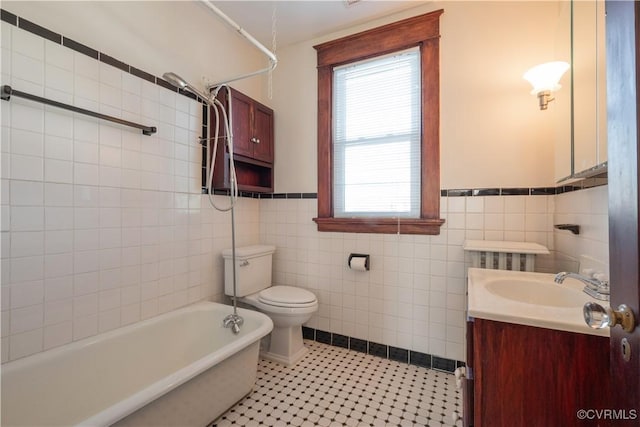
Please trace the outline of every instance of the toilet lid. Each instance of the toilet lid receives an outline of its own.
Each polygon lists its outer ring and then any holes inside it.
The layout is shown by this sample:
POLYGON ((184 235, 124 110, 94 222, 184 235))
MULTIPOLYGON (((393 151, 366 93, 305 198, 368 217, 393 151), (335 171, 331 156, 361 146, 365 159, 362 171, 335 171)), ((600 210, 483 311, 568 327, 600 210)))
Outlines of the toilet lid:
POLYGON ((272 286, 260 292, 258 299, 264 303, 279 306, 296 306, 312 304, 316 302, 316 298, 314 294, 304 289, 290 286, 272 286))

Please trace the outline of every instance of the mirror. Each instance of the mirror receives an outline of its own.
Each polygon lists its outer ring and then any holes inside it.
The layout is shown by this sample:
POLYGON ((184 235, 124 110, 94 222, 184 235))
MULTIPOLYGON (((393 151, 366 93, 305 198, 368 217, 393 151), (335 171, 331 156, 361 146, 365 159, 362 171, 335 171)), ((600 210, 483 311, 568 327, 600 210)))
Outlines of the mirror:
POLYGON ((605 3, 597 0, 573 0, 571 4, 571 47, 572 59, 571 63, 572 93, 572 177, 583 177, 597 173, 604 168, 607 158, 606 82, 605 21, 605 3))
MULTIPOLYGON (((553 127, 555 131, 555 165, 554 176, 556 181, 560 182, 571 178, 573 173, 572 138, 572 130, 571 109, 572 105, 571 72, 566 72, 560 80, 561 89, 553 94, 555 99, 550 109, 546 111, 554 122, 553 127)), ((553 60, 571 63, 571 42, 572 38, 571 31, 571 2, 558 2, 558 23, 555 30, 554 43, 554 53, 553 60)))

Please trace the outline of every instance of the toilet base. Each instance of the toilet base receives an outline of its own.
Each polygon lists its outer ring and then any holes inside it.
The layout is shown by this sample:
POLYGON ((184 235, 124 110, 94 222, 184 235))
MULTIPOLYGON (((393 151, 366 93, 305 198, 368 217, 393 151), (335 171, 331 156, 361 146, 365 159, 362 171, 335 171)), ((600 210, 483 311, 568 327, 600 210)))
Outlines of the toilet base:
MULTIPOLYGON (((268 350, 261 353, 265 358, 288 366, 293 365, 305 356, 308 351, 303 342, 302 335, 301 325, 292 326, 290 323, 286 322, 281 318, 274 316, 274 327, 270 335, 268 350)), ((285 318, 290 320, 292 318, 285 318)))
POLYGON ((299 362, 309 351, 308 347, 303 346, 300 350, 290 356, 285 356, 267 351, 260 353, 260 356, 265 359, 273 361, 277 363, 283 364, 287 366, 292 366, 299 362))

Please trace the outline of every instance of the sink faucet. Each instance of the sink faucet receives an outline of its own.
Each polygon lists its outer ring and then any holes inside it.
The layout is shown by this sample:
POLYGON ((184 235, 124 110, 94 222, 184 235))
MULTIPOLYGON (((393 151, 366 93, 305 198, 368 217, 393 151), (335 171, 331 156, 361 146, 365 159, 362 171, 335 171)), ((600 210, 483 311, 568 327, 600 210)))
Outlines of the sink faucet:
POLYGON ((595 299, 604 300, 609 300, 609 284, 607 280, 603 280, 599 274, 594 274, 589 276, 571 272, 561 272, 555 275, 554 281, 560 285, 567 277, 579 280, 585 284, 583 291, 595 299))

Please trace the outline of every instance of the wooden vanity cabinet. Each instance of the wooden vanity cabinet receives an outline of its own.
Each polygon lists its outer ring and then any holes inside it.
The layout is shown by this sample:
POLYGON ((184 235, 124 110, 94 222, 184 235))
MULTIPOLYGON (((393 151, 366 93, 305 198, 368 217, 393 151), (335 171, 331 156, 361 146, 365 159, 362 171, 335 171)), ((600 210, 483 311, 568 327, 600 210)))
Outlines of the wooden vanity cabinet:
MULTIPOLYGON (((274 131, 274 115, 273 110, 236 90, 231 88, 231 108, 234 155, 234 159, 239 190, 255 192, 273 192, 274 131)), ((219 143, 216 155, 213 182, 214 189, 230 189, 230 156, 226 147, 223 151, 222 138, 219 143)), ((228 107, 228 92, 223 89, 217 98, 228 107)), ((215 112, 211 111, 210 116, 210 123, 216 124, 215 112)), ((220 135, 226 135, 224 127, 220 126, 220 135)))
POLYGON ((467 337, 467 376, 462 383, 464 398, 464 426, 488 426, 604 426, 614 422, 601 419, 580 419, 577 414, 578 410, 612 409, 615 405, 610 401, 609 356, 609 339, 605 337, 561 331, 474 318, 468 322, 467 337))

